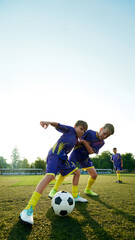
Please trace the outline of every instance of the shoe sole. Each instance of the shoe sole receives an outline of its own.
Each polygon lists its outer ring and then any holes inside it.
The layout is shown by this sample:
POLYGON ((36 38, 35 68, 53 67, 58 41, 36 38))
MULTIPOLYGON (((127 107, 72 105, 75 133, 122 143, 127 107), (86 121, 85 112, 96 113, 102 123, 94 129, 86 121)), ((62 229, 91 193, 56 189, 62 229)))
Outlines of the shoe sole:
POLYGON ((48 195, 48 196, 51 200, 53 197, 52 197, 48 195))
POLYGON ((97 195, 99 194, 95 195, 89 193, 85 193, 84 191, 84 194, 92 196, 99 196, 97 195))
POLYGON ((20 222, 24 224, 25 226, 32 227, 34 225, 27 222, 24 221, 24 219, 23 221, 19 215, 20 222))

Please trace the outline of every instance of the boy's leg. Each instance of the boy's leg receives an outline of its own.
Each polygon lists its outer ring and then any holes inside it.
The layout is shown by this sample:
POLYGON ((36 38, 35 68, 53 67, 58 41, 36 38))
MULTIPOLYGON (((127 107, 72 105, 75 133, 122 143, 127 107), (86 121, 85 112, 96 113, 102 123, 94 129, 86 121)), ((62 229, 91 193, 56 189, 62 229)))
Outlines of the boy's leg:
POLYGON ((57 156, 51 155, 47 157, 47 165, 46 174, 44 178, 40 181, 35 190, 35 191, 32 196, 28 203, 28 204, 24 210, 20 213, 20 219, 24 222, 32 225, 33 223, 33 212, 34 208, 37 204, 40 198, 42 193, 48 184, 54 179, 57 172, 58 158, 55 157, 57 156))
POLYGON ((87 185, 84 191, 85 194, 89 194, 95 196, 99 195, 95 193, 91 190, 91 188, 95 181, 97 176, 97 173, 94 167, 92 160, 89 158, 86 159, 78 159, 79 164, 83 170, 84 169, 85 169, 89 172, 90 176, 88 180, 87 185))
POLYGON ((94 167, 90 167, 92 168, 85 169, 89 172, 90 176, 88 180, 87 185, 84 191, 85 194, 89 194, 95 196, 99 195, 95 193, 91 190, 91 188, 95 181, 97 177, 97 173, 94 167))
POLYGON ((59 173, 58 178, 56 181, 54 186, 51 190, 48 196, 51 198, 53 198, 53 197, 56 193, 60 185, 64 180, 66 177, 67 176, 63 176, 60 174, 59 173))
POLYGON ((121 178, 120 172, 119 171, 115 172, 117 173, 117 181, 115 182, 119 183, 122 183, 121 178))
POLYGON ((80 175, 80 170, 78 169, 76 169, 73 174, 74 174, 72 184, 72 195, 76 203, 77 202, 88 202, 87 199, 85 199, 79 196, 78 191, 78 187, 80 175))
POLYGON ((78 194, 78 187, 80 174, 80 170, 78 169, 76 169, 73 174, 75 175, 73 175, 72 186, 72 194, 73 198, 77 198, 78 194))
POLYGON ((37 202, 38 202, 40 198, 42 193, 47 185, 54 179, 54 176, 52 175, 46 175, 39 183, 36 188, 33 194, 28 203, 28 204, 25 209, 29 209, 31 206, 34 210, 34 208, 37 204, 37 202))
MULTIPOLYGON (((78 172, 80 172, 79 169, 77 169, 72 173, 74 174, 73 178, 72 193, 73 197, 74 197, 76 198, 78 194, 78 185, 80 173, 78 172)), ((58 178, 54 186, 50 192, 48 196, 51 198, 55 195, 58 189, 58 188, 60 185, 64 180, 67 175, 70 175, 68 174, 64 176, 63 177, 60 173, 58 177, 58 178)))
POLYGON ((72 194, 75 200, 75 201, 82 202, 87 202, 87 200, 82 198, 78 195, 78 184, 80 175, 80 171, 73 162, 66 161, 68 162, 66 163, 62 166, 61 171, 60 169, 61 174, 59 174, 58 178, 56 182, 56 183, 53 188, 50 192, 48 196, 51 198, 56 194, 58 188, 65 178, 67 176, 71 174, 72 173, 74 174, 73 179, 72 194))
POLYGON ((34 192, 31 197, 28 203, 28 204, 25 209, 30 209, 31 207, 34 211, 34 207, 38 204, 37 203, 39 200, 41 196, 41 194, 35 191, 34 192))
POLYGON ((59 161, 59 173, 60 173, 56 182, 54 186, 50 192, 48 196, 51 198, 53 198, 53 197, 56 193, 58 189, 58 188, 62 182, 63 182, 66 177, 67 176, 74 172, 77 168, 75 164, 73 162, 65 161, 61 159, 59 161))
POLYGON ((37 204, 40 198, 43 191, 47 185, 51 182, 54 177, 53 175, 46 175, 40 182, 37 186, 36 189, 33 194, 29 201, 27 206, 26 207, 20 214, 20 219, 24 222, 32 225, 34 223, 33 218, 33 212, 34 208, 37 204))

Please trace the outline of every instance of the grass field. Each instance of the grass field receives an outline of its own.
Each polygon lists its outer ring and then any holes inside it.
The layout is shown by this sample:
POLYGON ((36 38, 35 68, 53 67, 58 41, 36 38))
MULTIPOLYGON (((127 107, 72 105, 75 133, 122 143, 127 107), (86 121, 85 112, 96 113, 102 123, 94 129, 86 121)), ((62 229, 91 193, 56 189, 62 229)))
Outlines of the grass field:
MULTIPOLYGON (((0 176, 0 240, 23 240, 27 239, 32 240, 46 240, 50 239, 61 240, 91 240, 111 240, 115 239, 126 240, 131 240, 135 239, 135 175, 122 175, 123 184, 119 184, 115 183, 116 179, 116 175, 99 175, 92 189, 100 195, 98 197, 86 196, 83 192, 89 175, 81 175, 80 179, 79 190, 81 196, 88 199, 88 203, 76 203, 75 209, 69 216, 62 218, 54 214, 51 207, 51 202, 48 196, 48 194, 53 185, 49 185, 44 192, 37 206, 34 211, 34 224, 32 228, 24 225, 20 222, 18 217, 20 213, 26 205, 34 190, 37 184, 43 176, 0 176)), ((65 184, 60 186, 59 190, 65 190, 71 192, 72 184, 71 186, 72 176, 69 176, 66 180, 65 184)))

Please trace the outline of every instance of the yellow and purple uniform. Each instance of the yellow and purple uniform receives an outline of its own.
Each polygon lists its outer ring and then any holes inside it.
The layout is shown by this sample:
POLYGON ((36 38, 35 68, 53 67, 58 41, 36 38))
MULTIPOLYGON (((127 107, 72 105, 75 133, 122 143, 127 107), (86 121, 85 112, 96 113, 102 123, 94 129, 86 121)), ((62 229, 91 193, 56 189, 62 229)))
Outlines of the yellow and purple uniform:
POLYGON ((121 158, 122 160, 120 153, 115 153, 117 154, 112 155, 111 160, 113 161, 114 165, 116 171, 122 171, 121 162, 121 158))
POLYGON ((56 129, 56 130, 64 134, 58 139, 58 140, 54 146, 50 149, 48 153, 47 160, 46 174, 50 175, 55 175, 59 172, 61 172, 61 175, 64 169, 68 170, 70 172, 74 171, 76 168, 75 164, 68 161, 68 157, 67 155, 72 149, 78 141, 78 139, 74 128, 72 127, 59 124, 58 125, 56 129))
MULTIPOLYGON (((82 169, 86 169, 94 167, 92 160, 89 157, 89 153, 83 144, 76 146, 75 147, 69 158, 69 162, 73 162, 75 165, 77 161, 82 169)), ((100 148, 105 144, 104 140, 99 140, 97 136, 97 132, 96 132, 92 130, 87 130, 82 137, 82 139, 86 140, 86 141, 90 142, 90 145, 94 152, 94 153, 98 154, 100 148)))

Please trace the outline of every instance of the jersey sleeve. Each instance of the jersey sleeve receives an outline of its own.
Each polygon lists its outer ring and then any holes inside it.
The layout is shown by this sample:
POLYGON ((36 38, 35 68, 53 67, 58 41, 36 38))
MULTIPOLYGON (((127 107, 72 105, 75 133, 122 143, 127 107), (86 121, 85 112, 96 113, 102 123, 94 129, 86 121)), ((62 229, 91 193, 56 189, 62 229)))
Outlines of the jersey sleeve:
POLYGON ((85 132, 82 138, 83 139, 84 139, 89 142, 93 141, 92 140, 92 138, 90 130, 89 130, 85 132))
POLYGON ((70 129, 74 129, 72 127, 63 125, 59 123, 58 124, 58 125, 56 129, 58 131, 62 133, 64 133, 70 131, 72 130, 70 129))
POLYGON ((122 158, 120 154, 119 153, 119 158, 121 161, 122 158))
POLYGON ((93 145, 93 146, 91 146, 94 152, 97 154, 99 153, 99 149, 105 144, 103 141, 102 143, 94 144, 93 145), (94 146, 94 145, 95 145, 96 146, 94 146))

